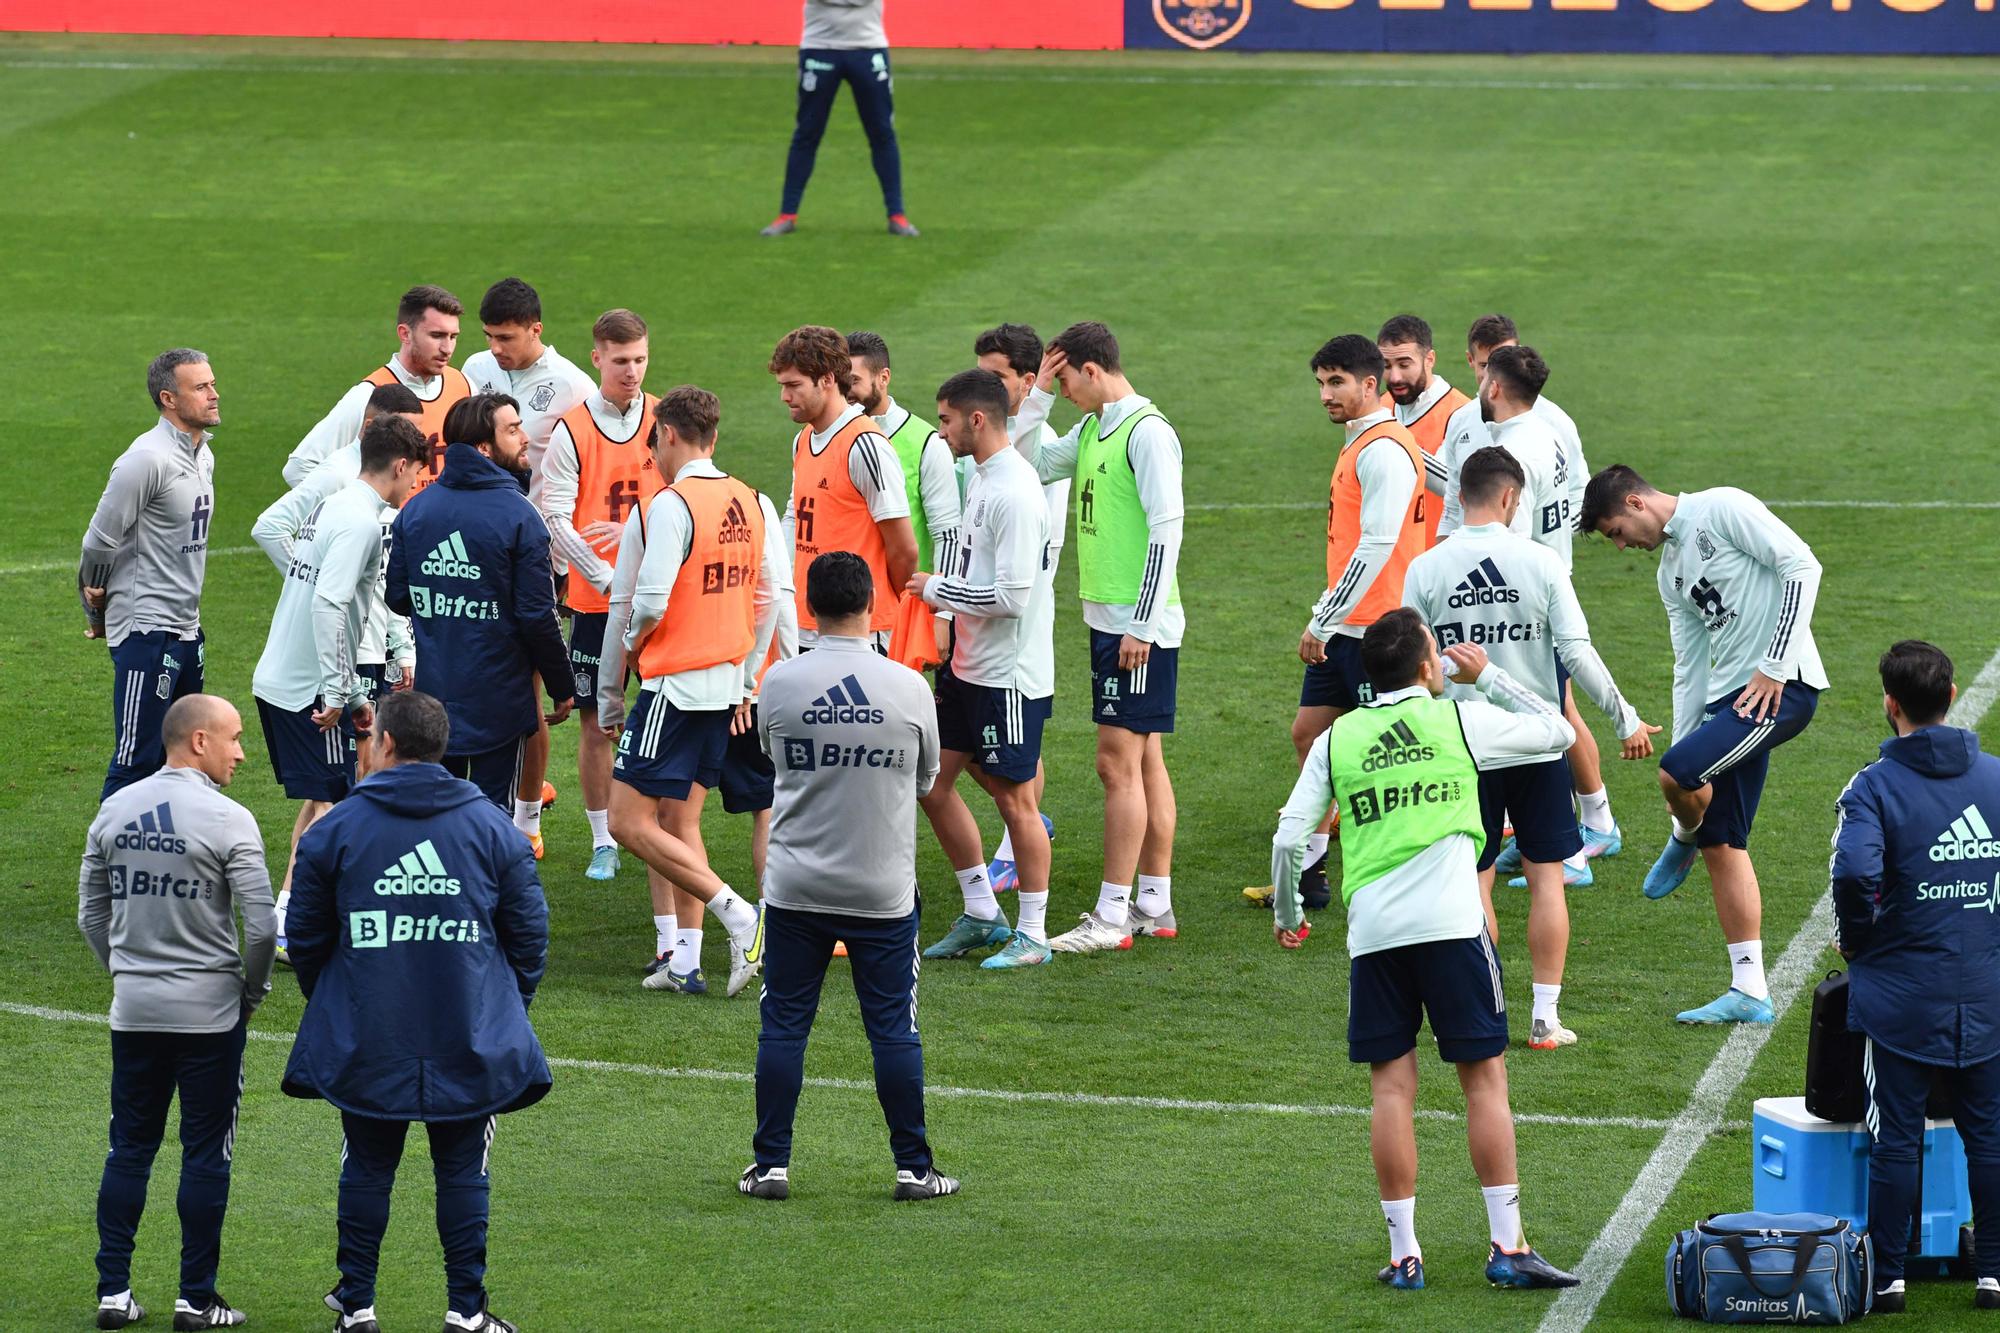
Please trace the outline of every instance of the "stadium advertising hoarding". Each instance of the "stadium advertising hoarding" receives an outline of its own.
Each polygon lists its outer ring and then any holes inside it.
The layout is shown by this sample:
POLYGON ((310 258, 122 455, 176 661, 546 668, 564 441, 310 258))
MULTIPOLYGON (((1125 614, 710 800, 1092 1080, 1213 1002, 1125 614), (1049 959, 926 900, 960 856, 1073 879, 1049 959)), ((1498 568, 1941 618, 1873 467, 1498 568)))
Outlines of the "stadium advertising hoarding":
MULTIPOLYGON (((292 0, 179 0, 170 6, 154 0, 0 0, 0 31, 625 43, 797 45, 801 30, 801 0, 592 0, 583 6, 494 4, 487 0, 438 0, 416 7, 399 0, 344 0, 334 5, 311 5, 292 0)), ((888 0, 884 14, 892 47, 1115 49, 1124 44, 1123 20, 1118 0, 888 0)))
POLYGON ((1610 52, 1821 54, 2000 54, 2000 0, 1125 0, 1125 46, 1154 49, 1425 52, 1610 52))

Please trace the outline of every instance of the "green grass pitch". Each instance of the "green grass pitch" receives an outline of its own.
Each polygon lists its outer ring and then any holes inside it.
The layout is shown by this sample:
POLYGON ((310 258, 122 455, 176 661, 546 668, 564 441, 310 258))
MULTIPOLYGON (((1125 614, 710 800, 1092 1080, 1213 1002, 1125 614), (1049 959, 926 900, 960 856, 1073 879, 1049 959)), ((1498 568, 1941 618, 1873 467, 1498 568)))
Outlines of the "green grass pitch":
MULTIPOLYGON (((776 336, 805 321, 885 333, 903 400, 921 408, 987 324, 1103 318, 1186 442, 1188 635, 1171 763, 1180 794, 1179 939, 1010 977, 933 965, 922 990, 934 1144, 966 1193, 934 1208, 894 1209, 880 1114, 865 1086, 808 1089, 789 1205, 750 1204, 732 1186, 748 1154, 755 1005, 644 994, 636 982, 650 943, 640 875, 590 884, 570 725, 559 732, 545 874, 555 939, 535 1022, 562 1069, 547 1102, 505 1122, 494 1155, 494 1305, 533 1331, 693 1327, 1534 1327, 1551 1300, 1485 1288, 1483 1217, 1447 1070, 1424 1057, 1420 1225, 1433 1289, 1415 1297, 1376 1289, 1385 1247, 1367 1154, 1366 1075, 1344 1061, 1345 967, 1337 909, 1302 954, 1282 954, 1237 890, 1266 879, 1273 814, 1291 785, 1296 633, 1323 576, 1319 514, 1338 436, 1319 410, 1305 362, 1321 340, 1411 309, 1438 327, 1441 371, 1468 388, 1458 335, 1477 313, 1507 310, 1555 369, 1549 392, 1577 418, 1591 463, 1631 462, 1668 488, 1739 484, 1781 505, 1827 566, 1815 629, 1834 683, 1812 728, 1778 757, 1756 842, 1773 960, 1823 891, 1833 797, 1884 732, 1872 661, 1897 636, 1937 639, 1971 680, 2000 643, 2000 557, 1992 540, 2000 460, 1987 435, 2000 329, 2000 183, 1988 163, 2000 70, 1987 62, 899 56, 899 118, 916 243, 887 238, 857 123, 839 110, 795 237, 767 242, 791 122, 790 53, 524 52, 10 39, 0 43, 0 227, 9 383, 0 403, 10 482, 0 489, 0 808, 7 921, 0 1003, 101 1014, 110 990, 74 929, 76 859, 109 747, 107 661, 83 635, 70 583, 79 537, 110 461, 150 420, 141 371, 155 351, 187 342, 212 354, 225 407, 206 607, 211 686, 245 707, 277 580, 247 534, 299 435, 393 347, 393 299, 411 281, 440 281, 468 300, 510 272, 539 286, 552 343, 581 361, 598 311, 629 304, 654 324, 652 389, 693 380, 721 394, 723 465, 783 497, 791 428, 763 366, 776 336), (1203 1109, 1190 1101, 1345 1109, 1203 1109)), ((1640 1123, 1523 1126, 1522 1179, 1529 1237, 1559 1264, 1581 1260, 1725 1038, 1669 1021, 1721 987, 1724 966, 1703 877, 1659 904, 1636 891, 1664 829, 1650 765, 1606 764, 1628 851, 1577 894, 1564 1014, 1583 1044, 1511 1059, 1517 1113, 1640 1123)), ((109 1060, 103 1028, 4 1011, 0 1047, 0 1330, 86 1327, 109 1060)), ((336 1117, 277 1093, 282 1040, 252 1042, 221 1288, 264 1329, 317 1328, 332 1271, 336 1117)), ((1672 1228, 1749 1202, 1750 1099, 1798 1091, 1806 1020, 1790 1013, 1597 1311, 1604 1325, 1662 1325, 1659 1256, 1672 1228)), ((1083 710, 1084 634, 1065 562, 1048 807, 1059 820, 1052 923, 1093 901, 1101 811, 1083 710)), ((1667 722, 1670 663, 1650 557, 1581 542, 1575 576, 1604 657, 1649 721, 1667 722)), ((443 1295, 421 1151, 407 1164, 381 1280, 385 1327, 435 1326, 443 1295)), ((838 964, 808 1063, 813 1077, 866 1080, 867 1050, 838 964)), ((163 1152, 135 1271, 142 1300, 171 1308, 173 1148, 163 1152)), ((291 815, 255 742, 235 785, 280 860, 291 815)), ((1503 952, 1518 1038, 1528 1017, 1523 897, 1503 893, 1503 952)), ((746 826, 714 817, 707 838, 724 876, 747 881, 746 826)), ((956 906, 929 832, 919 838, 933 937, 956 906)), ((302 1002, 283 973, 256 1031, 290 1032, 302 1002)), ((1927 1320, 1970 1310, 1964 1286, 1914 1292, 1927 1320)))

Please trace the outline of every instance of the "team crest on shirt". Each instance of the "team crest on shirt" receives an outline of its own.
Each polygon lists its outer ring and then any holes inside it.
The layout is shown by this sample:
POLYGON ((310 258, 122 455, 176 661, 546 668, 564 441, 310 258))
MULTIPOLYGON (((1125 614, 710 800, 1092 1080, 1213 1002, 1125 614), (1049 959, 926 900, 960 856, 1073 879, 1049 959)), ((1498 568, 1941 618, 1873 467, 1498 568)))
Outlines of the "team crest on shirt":
POLYGON ((554 385, 546 383, 537 387, 528 404, 531 411, 540 412, 546 411, 554 401, 556 391, 554 385))
POLYGON ((1714 558, 1717 553, 1717 548, 1714 542, 1704 530, 1697 530, 1696 537, 1696 545, 1700 558, 1705 561, 1714 558))
POLYGON ((1152 0, 1153 15, 1161 30, 1174 40, 1193 49, 1204 50, 1219 46, 1238 36, 1249 23, 1253 0, 1152 0))

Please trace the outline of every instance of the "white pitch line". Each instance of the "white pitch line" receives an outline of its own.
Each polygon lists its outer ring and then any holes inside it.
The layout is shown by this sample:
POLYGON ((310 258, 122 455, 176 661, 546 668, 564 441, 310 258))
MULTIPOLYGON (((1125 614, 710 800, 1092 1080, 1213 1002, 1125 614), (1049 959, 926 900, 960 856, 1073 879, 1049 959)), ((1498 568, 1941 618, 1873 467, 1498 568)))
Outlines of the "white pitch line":
MULTIPOLYGON (((0 567, 0 577, 22 576, 60 572, 75 572, 78 564, 76 557, 65 560, 48 561, 31 564, 0 567)), ((211 557, 229 557, 261 553, 261 547, 249 546, 211 549, 207 554, 211 557)))
MULTIPOLYGON (((1157 1110, 1192 1113, 1277 1115, 1322 1118, 1366 1118, 1373 1112, 1366 1106, 1190 1099, 1052 1091, 974 1088, 927 1084, 925 1096, 945 1099, 1100 1108, 1157 1110)), ((754 1084, 752 1072, 675 1067, 557 1057, 547 1058, 551 1067, 591 1073, 710 1082, 754 1084)), ((1668 1129, 1673 1122, 1651 1118, 1520 1114, 1516 1123, 1587 1129, 1619 1129, 1654 1132, 1668 1129)), ((0 1013, 66 1023, 109 1024, 107 1015, 0 1001, 0 1013)), ((875 1095, 873 1081, 809 1076, 806 1086, 875 1095)), ((296 1034, 251 1029, 249 1040, 289 1045, 296 1034)), ((1415 1114, 1422 1119, 1462 1123, 1463 1115, 1440 1109, 1421 1109, 1415 1114)))
MULTIPOLYGON (((1540 1324, 1540 1333, 1577 1333, 1589 1325, 1595 1310, 1665 1204, 1703 1143, 1722 1126, 1722 1115, 1768 1039, 1815 972, 1832 935, 1833 911, 1830 886, 1791 940, 1771 974, 1770 985, 1774 1022, 1768 1025, 1737 1024, 1612 1215, 1579 1264, 1580 1286, 1563 1290, 1540 1324)), ((1970 688, 1960 695, 1948 719, 1957 725, 1976 729, 2000 690, 2000 650, 1996 650, 1970 688)))

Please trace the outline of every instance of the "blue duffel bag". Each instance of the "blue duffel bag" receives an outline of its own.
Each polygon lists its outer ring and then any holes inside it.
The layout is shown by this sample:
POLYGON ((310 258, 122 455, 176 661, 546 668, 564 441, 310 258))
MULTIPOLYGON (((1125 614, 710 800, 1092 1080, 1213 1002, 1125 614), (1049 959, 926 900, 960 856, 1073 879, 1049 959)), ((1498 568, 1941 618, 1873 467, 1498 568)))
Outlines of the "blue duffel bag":
POLYGON ((1666 1255, 1665 1274, 1669 1302, 1676 1315, 1719 1324, 1843 1324, 1862 1317, 1872 1307, 1873 1259, 1869 1238, 1853 1231, 1845 1220, 1825 1214, 1748 1212, 1716 1215, 1675 1237, 1666 1255))

